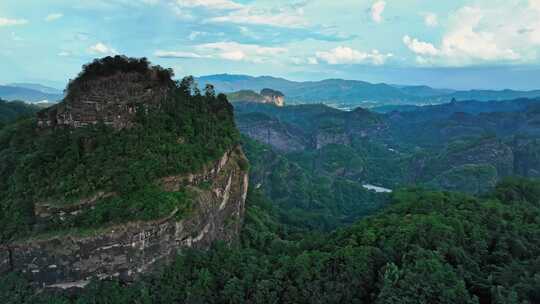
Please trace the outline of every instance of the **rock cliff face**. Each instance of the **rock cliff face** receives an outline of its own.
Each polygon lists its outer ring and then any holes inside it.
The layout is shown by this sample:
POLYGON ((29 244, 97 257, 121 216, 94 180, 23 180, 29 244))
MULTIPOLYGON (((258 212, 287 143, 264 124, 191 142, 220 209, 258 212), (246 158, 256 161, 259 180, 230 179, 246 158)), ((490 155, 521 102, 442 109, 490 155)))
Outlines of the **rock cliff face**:
POLYGON ((279 91, 274 90, 270 89, 263 89, 260 94, 264 97, 265 103, 275 104, 275 105, 279 107, 283 107, 285 104, 285 95, 279 91))
MULTIPOLYGON (((40 202, 32 198, 33 215, 29 223, 31 232, 18 239, 7 244, 0 244, 0 275, 10 272, 20 272, 26 274, 37 287, 67 288, 84 286, 93 278, 118 278, 124 281, 131 281, 140 274, 150 271, 174 258, 179 251, 186 248, 207 248, 215 241, 233 242, 238 237, 243 219, 248 186, 247 160, 240 146, 232 142, 223 147, 224 154, 218 159, 207 158, 208 164, 196 166, 201 170, 174 176, 155 175, 143 181, 159 193, 172 194, 185 193, 185 204, 178 204, 155 216, 141 217, 125 217, 125 220, 99 222, 94 226, 78 226, 78 216, 100 208, 119 208, 115 205, 104 207, 100 203, 109 198, 126 199, 125 193, 116 193, 114 186, 107 191, 100 191, 102 184, 95 187, 91 196, 74 202, 58 203, 58 198, 39 197, 40 202), (52 224, 58 224, 56 229, 40 229, 52 224)), ((38 113, 37 127, 49 131, 56 131, 68 126, 73 133, 78 128, 100 123, 111 126, 103 131, 121 136, 135 130, 136 116, 150 114, 155 110, 172 111, 165 106, 171 100, 177 103, 174 111, 181 111, 181 100, 167 99, 173 90, 189 90, 190 86, 177 88, 170 78, 173 73, 158 66, 150 67, 145 59, 132 59, 118 56, 104 58, 86 66, 84 72, 68 86, 68 94, 64 101, 53 107, 38 113)), ((163 133, 172 139, 162 142, 168 145, 187 145, 181 133, 174 133, 163 126, 163 133)), ((161 201, 150 201, 161 197, 157 196, 143 202, 161 207, 161 201)), ((57 133, 41 131, 36 133, 52 136, 57 133)), ((223 117, 230 112, 222 111, 220 120, 233 117, 223 117)), ((214 97, 214 103, 209 103, 209 108, 221 101, 214 97)), ((218 104, 219 107, 231 106, 225 101, 218 104)), ((176 169, 161 172, 186 172, 176 169)), ((119 155, 105 155, 115 160, 119 155)), ((219 134, 227 136, 231 129, 219 134)), ((139 155, 134 155, 133 160, 138 162, 139 155)), ((83 147, 86 141, 82 140, 78 143, 83 147)), ((202 115, 197 111, 189 115, 202 115)))
POLYGON ((134 72, 118 73, 109 76, 86 80, 70 91, 64 101, 50 108, 38 112, 38 126, 43 127, 66 126, 77 127, 95 124, 102 122, 117 129, 128 127, 139 106, 145 104, 157 104, 167 96, 170 86, 162 81, 154 71, 151 70, 145 73, 134 72))
POLYGON ((250 103, 271 104, 282 108, 285 104, 285 98, 284 94, 278 91, 270 89, 263 89, 259 94, 254 91, 250 90, 243 90, 227 94, 229 101, 233 103, 250 103))
POLYGON ((114 277, 124 281, 130 281, 136 278, 139 274, 150 271, 174 258, 175 254, 184 248, 207 248, 213 241, 220 240, 231 242, 238 237, 244 213, 244 206, 248 188, 248 176, 243 164, 247 161, 241 149, 237 147, 226 153, 219 161, 199 172, 186 175, 163 178, 160 182, 165 191, 176 191, 181 187, 187 187, 194 195, 192 212, 179 219, 174 213, 165 218, 148 222, 135 222, 101 229, 89 236, 77 235, 66 235, 23 241, 0 247, 0 273, 16 271, 28 274, 37 287, 68 288, 85 286, 93 276, 102 279, 114 277))

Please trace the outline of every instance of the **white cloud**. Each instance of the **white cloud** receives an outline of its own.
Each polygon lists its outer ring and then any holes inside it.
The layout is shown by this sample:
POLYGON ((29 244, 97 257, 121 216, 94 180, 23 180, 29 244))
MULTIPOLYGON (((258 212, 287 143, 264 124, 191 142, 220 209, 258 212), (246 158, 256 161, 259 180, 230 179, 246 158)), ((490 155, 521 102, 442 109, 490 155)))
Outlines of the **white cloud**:
POLYGON ((4 18, 0 17, 0 27, 15 26, 20 25, 24 25, 28 23, 29 22, 25 19, 14 19, 4 18))
POLYGON ((371 17, 374 22, 378 23, 382 22, 383 18, 382 15, 384 11, 386 6, 386 2, 384 1, 378 1, 374 3, 371 8, 371 17))
POLYGON ((235 61, 239 61, 243 60, 248 57, 247 56, 243 51, 239 50, 235 50, 231 51, 227 51, 223 53, 219 54, 220 58, 235 61))
POLYGON ((319 59, 329 64, 335 65, 336 64, 348 64, 371 63, 377 65, 384 64, 387 59, 393 56, 392 54, 381 54, 378 50, 374 50, 370 52, 364 52, 360 51, 347 47, 340 46, 329 51, 320 51, 316 53, 316 59, 319 59))
POLYGON ((70 52, 66 51, 62 51, 58 53, 58 56, 63 57, 70 57, 72 54, 70 52))
POLYGON ((157 57, 164 58, 193 58, 195 59, 200 58, 204 58, 205 56, 196 53, 190 52, 169 51, 158 50, 153 54, 157 57))
POLYGON ((61 13, 53 13, 55 14, 50 14, 46 16, 45 21, 47 22, 51 22, 59 19, 63 17, 64 15, 61 13))
POLYGON ((407 35, 403 37, 403 41, 408 48, 416 54, 420 55, 424 55, 435 56, 439 54, 439 49, 435 48, 433 44, 425 42, 420 41, 412 38, 407 35))
POLYGON ((489 63, 501 64, 506 63, 522 63, 535 62, 539 59, 540 33, 540 0, 530 0, 525 5, 521 2, 508 2, 486 6, 477 5, 473 6, 464 6, 449 16, 448 28, 438 43, 428 42, 407 36, 403 36, 403 43, 417 56, 416 61, 424 64, 444 66, 456 66, 479 65, 489 63))
POLYGON ((94 54, 109 55, 114 55, 118 53, 115 49, 101 42, 98 42, 97 44, 90 46, 88 50, 92 53, 94 54))
POLYGON ((211 43, 199 45, 196 48, 202 52, 210 52, 209 56, 234 61, 246 61, 258 63, 267 61, 277 56, 288 52, 288 49, 277 47, 265 47, 253 44, 242 44, 235 42, 217 42, 215 43, 211 43))
POLYGON ((294 28, 299 28, 307 26, 308 22, 304 17, 303 2, 291 5, 286 5, 279 8, 259 7, 254 4, 244 4, 229 0, 174 0, 172 9, 179 18, 187 20, 194 20, 196 16, 202 16, 203 21, 211 23, 225 23, 242 24, 265 25, 277 27, 294 28), (197 9, 202 9, 206 10, 205 14, 201 14, 197 9))
POLYGON ((307 21, 303 16, 302 10, 288 11, 282 9, 276 12, 274 12, 263 10, 258 10, 246 7, 242 9, 231 12, 224 16, 219 16, 210 18, 206 21, 220 23, 250 24, 261 25, 267 25, 277 27, 302 28, 308 25, 307 21))
POLYGON ((438 26, 438 18, 437 14, 431 13, 425 13, 424 16, 424 22, 426 26, 430 27, 434 27, 438 26))
POLYGON ((177 0, 176 3, 179 7, 193 8, 196 7, 203 7, 208 9, 223 10, 233 10, 240 9, 244 7, 244 5, 228 0, 177 0))

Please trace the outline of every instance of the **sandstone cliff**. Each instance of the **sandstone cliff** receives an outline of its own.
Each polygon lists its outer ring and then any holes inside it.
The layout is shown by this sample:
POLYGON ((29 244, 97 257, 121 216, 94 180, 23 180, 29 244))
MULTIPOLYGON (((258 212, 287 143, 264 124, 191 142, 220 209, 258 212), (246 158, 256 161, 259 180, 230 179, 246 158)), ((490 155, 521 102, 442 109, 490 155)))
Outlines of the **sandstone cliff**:
POLYGON ((250 90, 243 90, 226 94, 229 100, 234 103, 250 103, 271 104, 276 106, 281 107, 285 106, 285 95, 279 91, 274 90, 270 89, 263 89, 260 93, 250 90))
POLYGON ((62 102, 50 108, 38 112, 38 126, 43 127, 65 126, 77 127, 95 124, 100 122, 118 129, 129 127, 138 107, 144 105, 156 105, 166 97, 172 88, 172 81, 162 74, 171 73, 158 67, 143 67, 148 64, 145 60, 142 68, 135 68, 128 70, 116 70, 112 72, 104 71, 92 71, 96 76, 79 77, 70 83, 67 96, 62 102))
POLYGON ((24 273, 36 287, 68 288, 83 287, 92 279, 116 278, 127 282, 172 260, 184 248, 207 248, 215 241, 233 242, 238 238, 244 215, 244 208, 248 187, 247 159, 239 145, 231 107, 224 95, 200 94, 190 76, 177 84, 171 81, 172 72, 157 66, 150 66, 146 60, 115 56, 94 61, 68 86, 67 97, 59 104, 38 113, 37 124, 31 121, 16 127, 26 132, 16 152, 9 149, 10 142, 0 143, 0 158, 10 159, 0 178, 0 184, 23 170, 30 170, 22 178, 6 187, 0 187, 0 206, 2 210, 15 210, 11 215, 0 212, 0 228, 10 228, 0 232, 0 275, 12 272, 24 273), (37 156, 32 169, 24 166, 25 158, 37 156), (53 181, 57 184, 35 183, 43 180, 53 181))
POLYGON ((174 191, 182 187, 187 187, 195 194, 193 208, 190 214, 179 219, 174 213, 165 218, 147 222, 135 222, 103 228, 89 235, 66 234, 49 237, 37 237, 0 247, 0 273, 15 271, 27 274, 37 287, 53 287, 60 288, 83 287, 94 277, 102 279, 115 277, 125 281, 132 280, 142 273, 153 270, 159 265, 171 261, 178 252, 184 248, 207 248, 213 241, 220 240, 231 242, 238 237, 243 217, 248 185, 248 176, 242 164, 247 161, 241 149, 237 147, 227 153, 219 161, 199 172, 187 175, 166 177, 160 181, 165 191, 174 191))
POLYGON ((279 107, 283 107, 285 104, 285 96, 282 92, 266 88, 266 89, 261 90, 260 94, 264 97, 265 103, 268 103, 273 104, 279 107))

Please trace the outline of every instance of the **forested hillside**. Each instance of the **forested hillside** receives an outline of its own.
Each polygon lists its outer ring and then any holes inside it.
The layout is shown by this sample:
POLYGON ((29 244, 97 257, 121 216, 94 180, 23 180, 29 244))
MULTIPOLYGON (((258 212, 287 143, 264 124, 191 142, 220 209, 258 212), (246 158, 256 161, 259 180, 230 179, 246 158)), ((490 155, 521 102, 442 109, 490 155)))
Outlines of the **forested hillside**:
POLYGON ((24 116, 31 116, 40 109, 35 106, 29 105, 22 102, 8 102, 0 99, 0 129, 5 125, 16 120, 18 118, 24 116))
POLYGON ((519 100, 496 102, 453 102, 445 105, 386 109, 382 114, 359 108, 349 112, 341 111, 322 105, 291 106, 282 108, 244 103, 235 104, 236 118, 240 131, 249 137, 269 145, 275 152, 311 174, 321 175, 332 179, 343 178, 362 184, 372 184, 392 189, 398 187, 420 184, 430 188, 480 193, 493 189, 496 183, 505 177, 517 175, 528 177, 540 177, 539 155, 531 151, 537 151, 537 140, 540 136, 538 100, 519 100))
POLYGON ((11 123, 0 132, 3 182, 2 239, 7 241, 40 233, 57 234, 63 231, 82 233, 111 223, 158 218, 183 205, 181 215, 190 208, 188 192, 163 193, 147 185, 158 177, 195 170, 240 140, 250 162, 250 188, 240 242, 231 244, 217 242, 209 251, 185 250, 178 253, 173 264, 143 276, 128 284, 118 279, 94 280, 82 290, 62 292, 36 292, 27 274, 13 273, 0 278, 0 300, 4 303, 398 303, 539 303, 540 296, 540 182, 511 176, 537 177, 539 171, 537 109, 535 101, 527 100, 494 104, 491 109, 481 104, 453 103, 446 105, 379 114, 362 109, 344 112, 321 105, 309 105, 279 108, 271 105, 238 103, 235 108, 237 125, 243 134, 241 141, 232 118, 232 109, 223 95, 215 97, 210 86, 202 95, 190 77, 176 85, 170 100, 160 107, 138 112, 134 127, 115 131, 104 125, 87 126, 74 130, 60 128, 40 130, 32 119, 11 123), (42 196, 66 204, 96 192, 97 178, 106 191, 115 191, 114 198, 103 197, 95 207, 71 220, 34 227, 33 202, 42 196), (392 188, 394 193, 377 193, 364 187, 371 184, 392 188))
POLYGON ((256 192, 251 192, 248 201, 248 210, 241 246, 229 247, 218 244, 208 252, 189 251, 179 255, 174 265, 129 286, 122 286, 115 282, 94 282, 81 295, 74 297, 35 295, 22 278, 14 275, 3 279, 0 285, 3 303, 412 303, 539 303, 540 296, 540 183, 525 180, 513 179, 499 184, 495 191, 479 198, 457 193, 428 191, 415 188, 396 192, 392 198, 392 206, 349 227, 325 235, 307 234, 302 235, 286 234, 287 229, 276 220, 277 207, 256 192))
MULTIPOLYGON (((65 230, 79 230, 86 231, 129 221, 157 219, 166 216, 176 209, 189 209, 186 191, 170 192, 163 191, 157 180, 164 177, 195 172, 221 157, 239 142, 239 135, 233 120, 232 108, 224 95, 215 96, 211 90, 194 92, 193 79, 188 77, 171 88, 170 97, 157 104, 140 104, 132 122, 133 127, 116 130, 102 122, 76 128, 60 127, 39 127, 34 116, 8 125, 0 131, 0 235, 1 244, 17 239, 41 233, 53 234, 65 230), (93 208, 86 208, 69 219, 51 220, 41 224, 36 210, 72 206, 84 206, 89 201, 93 208)), ((150 68, 147 60, 139 61, 118 56, 114 58, 110 57, 90 63, 70 86, 84 86, 84 80, 111 74, 126 73, 126 63, 129 59, 137 73, 147 72, 150 68)))

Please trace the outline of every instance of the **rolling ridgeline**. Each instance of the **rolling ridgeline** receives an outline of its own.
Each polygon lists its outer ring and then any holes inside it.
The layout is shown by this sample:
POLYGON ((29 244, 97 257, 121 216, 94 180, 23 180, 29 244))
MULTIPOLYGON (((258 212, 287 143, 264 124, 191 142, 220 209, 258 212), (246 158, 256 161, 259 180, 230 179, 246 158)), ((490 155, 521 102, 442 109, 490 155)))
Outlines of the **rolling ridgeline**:
MULTIPOLYGON (((63 111, 78 113, 77 106, 58 107, 39 114, 39 119, 31 118, 8 123, 0 130, 2 243, 16 248, 20 242, 40 244, 40 238, 55 239, 98 236, 110 226, 125 226, 134 221, 151 223, 176 209, 174 221, 188 223, 195 217, 204 223, 189 230, 197 234, 206 223, 213 223, 223 233, 197 246, 183 246, 181 240, 171 247, 165 266, 142 272, 127 285, 124 277, 88 281, 85 288, 76 293, 35 292, 35 274, 12 271, 0 278, 0 302, 5 303, 539 303, 540 299, 540 182, 510 176, 534 178, 540 174, 540 112, 535 99, 497 102, 457 102, 436 106, 400 109, 377 109, 380 113, 359 109, 347 113, 323 105, 277 106, 253 103, 234 103, 235 119, 242 138, 236 130, 231 107, 223 95, 215 96, 210 86, 202 94, 188 77, 181 83, 167 83, 172 93, 162 100, 121 104, 132 114, 117 120, 116 106, 99 113, 103 117, 62 115, 63 111), (216 189, 226 189, 227 177, 247 169, 247 164, 240 155, 232 156, 231 167, 192 185, 170 177, 199 172, 231 150, 234 155, 240 142, 249 160, 250 177, 245 216, 229 213, 222 216, 196 216, 203 206, 221 205, 211 198, 216 189), (45 202, 71 206, 97 192, 115 194, 96 198, 93 208, 84 208, 72 218, 41 222, 34 210, 45 202), (392 194, 367 191, 365 183, 395 189, 392 194)), ((125 62, 119 59, 120 67, 106 64, 96 73, 125 80, 125 62)), ((127 257, 146 251, 149 257, 156 252, 143 246, 127 257)), ((113 251, 106 261, 116 258, 113 251)))

